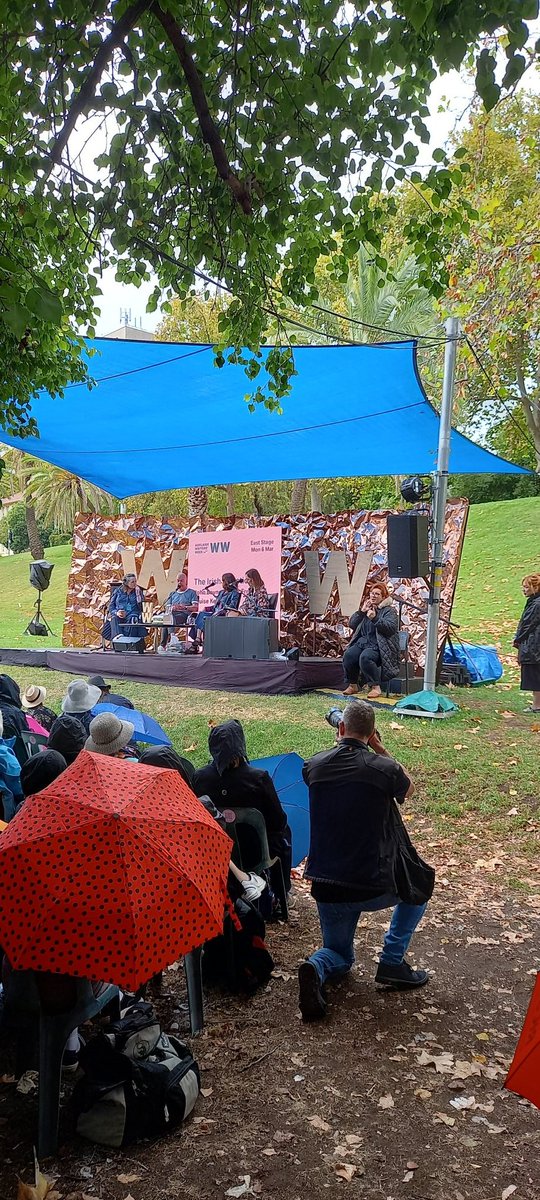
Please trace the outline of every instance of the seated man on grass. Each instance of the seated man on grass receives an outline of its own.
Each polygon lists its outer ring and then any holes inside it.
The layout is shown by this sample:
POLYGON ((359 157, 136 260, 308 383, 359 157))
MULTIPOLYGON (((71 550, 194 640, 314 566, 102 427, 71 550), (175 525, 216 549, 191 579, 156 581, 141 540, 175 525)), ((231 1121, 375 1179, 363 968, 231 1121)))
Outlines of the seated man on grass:
POLYGON ((327 980, 337 980, 350 970, 354 962, 354 938, 360 914, 394 908, 374 981, 394 989, 418 988, 429 982, 426 970, 414 970, 404 959, 411 937, 423 915, 434 886, 434 870, 421 860, 411 843, 396 805, 411 797, 415 787, 401 766, 387 753, 375 729, 374 709, 365 701, 351 701, 346 707, 339 728, 339 741, 332 749, 315 755, 305 764, 303 773, 310 795, 311 840, 305 875, 312 881, 312 893, 317 905, 324 945, 299 967, 299 1004, 304 1021, 325 1017, 327 1004, 324 986, 327 980))

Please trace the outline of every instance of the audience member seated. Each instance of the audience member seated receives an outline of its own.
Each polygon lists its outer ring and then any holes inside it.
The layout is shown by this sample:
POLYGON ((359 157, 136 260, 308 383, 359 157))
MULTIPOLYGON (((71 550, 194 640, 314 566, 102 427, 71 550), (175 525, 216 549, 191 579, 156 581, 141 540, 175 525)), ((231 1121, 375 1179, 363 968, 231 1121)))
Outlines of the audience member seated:
POLYGON ((191 762, 180 755, 170 746, 152 746, 145 750, 140 756, 139 760, 140 764, 165 769, 176 770, 187 785, 192 791, 195 772, 195 768, 191 762))
POLYGON ((214 605, 199 613, 196 618, 190 636, 193 640, 202 642, 206 620, 208 616, 227 616, 230 611, 238 610, 241 599, 235 576, 229 572, 222 575, 222 588, 216 595, 214 605))
POLYGON ((15 814, 16 808, 23 798, 23 793, 20 780, 21 767, 13 749, 14 739, 4 739, 3 734, 3 717, 0 711, 0 819, 9 822, 15 814))
POLYGON ((68 766, 73 762, 84 748, 87 736, 87 731, 79 718, 68 713, 62 713, 55 721, 51 729, 47 745, 49 749, 58 751, 65 759, 68 766))
POLYGON ((25 762, 28 754, 21 735, 30 731, 22 706, 19 686, 8 674, 0 674, 0 709, 3 719, 3 735, 5 739, 15 739, 13 746, 14 753, 21 764, 25 762))
POLYGON ((108 703, 132 709, 134 709, 134 705, 132 701, 120 694, 111 691, 111 685, 107 684, 102 675, 96 675, 88 678, 87 682, 90 686, 97 687, 101 690, 101 695, 100 700, 96 703, 108 703))
POLYGON ((89 685, 85 680, 77 679, 68 684, 67 692, 62 702, 62 712, 73 715, 83 724, 88 734, 90 724, 94 718, 93 708, 101 700, 101 688, 89 685))
POLYGON ((165 626, 162 630, 160 647, 158 649, 162 652, 166 647, 170 634, 170 628, 186 625, 190 615, 196 613, 198 608, 198 597, 196 592, 187 586, 188 581, 186 571, 181 571, 178 576, 175 589, 170 593, 165 602, 165 609, 172 617, 172 627, 165 626))
POLYGON ((67 762, 63 755, 55 750, 47 749, 37 754, 31 756, 24 764, 21 769, 20 781, 23 795, 25 799, 42 791, 47 787, 67 769, 67 762))
POLYGON ((49 733, 57 715, 53 710, 46 706, 44 702, 47 696, 47 690, 44 686, 38 685, 29 685, 25 690, 22 696, 22 708, 29 714, 49 733))
POLYGON ((291 837, 286 817, 273 783, 268 772, 251 766, 248 761, 244 733, 241 723, 232 719, 212 729, 209 735, 209 747, 213 762, 196 771, 193 788, 198 797, 208 795, 218 809, 229 807, 255 808, 260 811, 264 819, 267 832, 270 854, 281 859, 286 890, 290 891, 291 847, 291 837))
POLYGON ((248 569, 245 574, 245 583, 248 584, 248 591, 243 600, 239 611, 242 616, 267 617, 270 615, 270 608, 268 592, 258 570, 254 569, 248 569))
POLYGON ((89 736, 85 744, 85 749, 94 753, 106 756, 122 758, 127 761, 138 762, 137 758, 131 751, 129 744, 134 732, 134 725, 130 722, 121 720, 114 713, 104 712, 92 718, 89 729, 89 736))

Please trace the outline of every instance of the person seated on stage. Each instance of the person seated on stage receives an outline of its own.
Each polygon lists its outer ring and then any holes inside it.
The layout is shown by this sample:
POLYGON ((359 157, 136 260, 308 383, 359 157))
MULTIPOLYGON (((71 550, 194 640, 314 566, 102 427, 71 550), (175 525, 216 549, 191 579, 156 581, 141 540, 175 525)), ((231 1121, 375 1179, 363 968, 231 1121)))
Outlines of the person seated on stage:
POLYGON ((23 798, 23 793, 20 780, 21 766, 12 747, 12 739, 4 739, 3 734, 3 717, 0 711, 0 820, 9 822, 15 814, 16 808, 23 798))
POLYGON ((291 849, 291 835, 286 816, 270 776, 266 771, 250 765, 248 760, 244 732, 239 720, 231 720, 211 729, 208 743, 212 761, 195 772, 193 790, 198 797, 209 796, 218 809, 229 807, 254 808, 261 812, 265 822, 271 856, 277 856, 281 859, 286 890, 290 891, 291 849))
POLYGON ((47 745, 48 749, 58 751, 65 759, 69 767, 75 760, 84 748, 87 737, 87 730, 79 717, 66 712, 57 717, 51 729, 47 745))
MULTIPOLYGON (((196 613, 198 609, 198 597, 196 592, 188 587, 187 573, 184 569, 177 577, 176 588, 170 593, 165 602, 165 609, 171 612, 173 620, 173 627, 185 626, 190 615, 196 613)), ((164 627, 162 631, 161 642, 158 652, 163 652, 169 640, 170 632, 170 627, 164 627)))
POLYGON ((381 680, 390 679, 399 674, 400 656, 398 615, 393 605, 388 589, 383 582, 370 587, 368 595, 361 608, 350 616, 349 623, 354 632, 343 657, 343 665, 347 686, 344 691, 345 696, 358 693, 360 679, 363 686, 369 685, 368 699, 374 699, 381 695, 381 680))
POLYGON ((85 749, 96 754, 111 757, 118 757, 125 761, 138 762, 138 758, 132 753, 129 744, 134 732, 134 727, 131 722, 122 720, 113 713, 104 712, 92 718, 89 728, 89 735, 85 744, 85 749))
POLYGON ((47 696, 47 691, 45 687, 38 685, 29 685, 25 690, 22 696, 22 706, 26 713, 27 711, 48 733, 57 717, 57 715, 53 710, 46 706, 44 702, 47 696))
POLYGON ((90 724, 95 715, 93 711, 94 706, 98 704, 101 697, 101 692, 99 687, 89 685, 85 680, 75 679, 68 686, 66 694, 62 702, 62 712, 75 716, 81 722, 88 734, 90 724))
POLYGON ((241 598, 237 585, 237 581, 234 575, 230 573, 224 573, 222 577, 222 587, 216 596, 214 605, 198 614, 193 627, 190 631, 190 637, 194 640, 202 642, 206 620, 208 616, 227 616, 229 612, 238 610, 241 598))
POLYGON ((139 624, 142 620, 143 593, 137 585, 136 576, 130 573, 125 575, 120 585, 115 590, 112 595, 109 610, 111 633, 111 640, 121 634, 129 636, 138 637, 143 640, 147 632, 146 627, 139 624))
POLYGON ((268 592, 258 570, 254 569, 248 569, 245 574, 245 582, 248 586, 249 591, 245 595, 240 608, 240 614, 244 616, 267 617, 270 615, 270 609, 268 592))
POLYGON ((101 696, 98 703, 108 703, 132 709, 135 707, 132 701, 120 694, 111 691, 111 685, 107 684, 102 675, 95 675, 87 679, 88 684, 101 689, 101 696))

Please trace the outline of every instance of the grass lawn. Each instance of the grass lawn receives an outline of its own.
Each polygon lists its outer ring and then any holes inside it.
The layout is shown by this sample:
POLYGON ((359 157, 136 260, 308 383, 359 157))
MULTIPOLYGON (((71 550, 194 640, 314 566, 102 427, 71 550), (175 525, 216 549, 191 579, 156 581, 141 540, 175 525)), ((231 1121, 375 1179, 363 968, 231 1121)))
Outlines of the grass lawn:
MULTIPOLYGON (((413 821, 422 816, 431 818, 440 832, 451 829, 456 845, 468 846, 471 838, 487 835, 530 858, 536 853, 537 817, 540 795, 540 722, 524 712, 526 702, 518 690, 518 671, 509 664, 500 685, 451 693, 461 707, 458 715, 446 722, 411 719, 400 722, 384 711, 376 718, 387 747, 409 768, 418 786, 413 821)), ((121 689, 167 729, 176 748, 187 753, 198 766, 207 760, 208 725, 236 715, 244 724, 252 758, 295 750, 305 757, 330 744, 332 735, 323 720, 328 701, 317 696, 271 698, 260 696, 187 690, 122 682, 121 689)), ((454 612, 462 636, 496 641, 507 655, 523 602, 519 586, 522 575, 538 567, 539 498, 472 506, 454 612)), ((0 623, 2 645, 29 645, 20 632, 31 610, 33 593, 27 583, 28 555, 0 560, 0 623)), ((45 594, 45 610, 52 627, 60 634, 70 553, 66 545, 47 552, 56 565, 49 590, 45 594)), ((46 681, 52 707, 57 707, 70 677, 49 672, 46 681)), ((13 669, 9 672, 24 686, 35 680, 30 669, 13 669)), ((513 886, 519 886, 519 872, 511 871, 513 886)))

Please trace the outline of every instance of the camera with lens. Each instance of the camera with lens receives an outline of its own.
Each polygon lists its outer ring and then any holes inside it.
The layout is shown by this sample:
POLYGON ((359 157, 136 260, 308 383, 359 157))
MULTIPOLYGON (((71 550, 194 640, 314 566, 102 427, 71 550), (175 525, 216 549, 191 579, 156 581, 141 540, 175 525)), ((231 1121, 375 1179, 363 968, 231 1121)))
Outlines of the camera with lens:
POLYGON ((343 719, 343 711, 335 705, 325 714, 325 720, 337 731, 340 723, 343 719))

